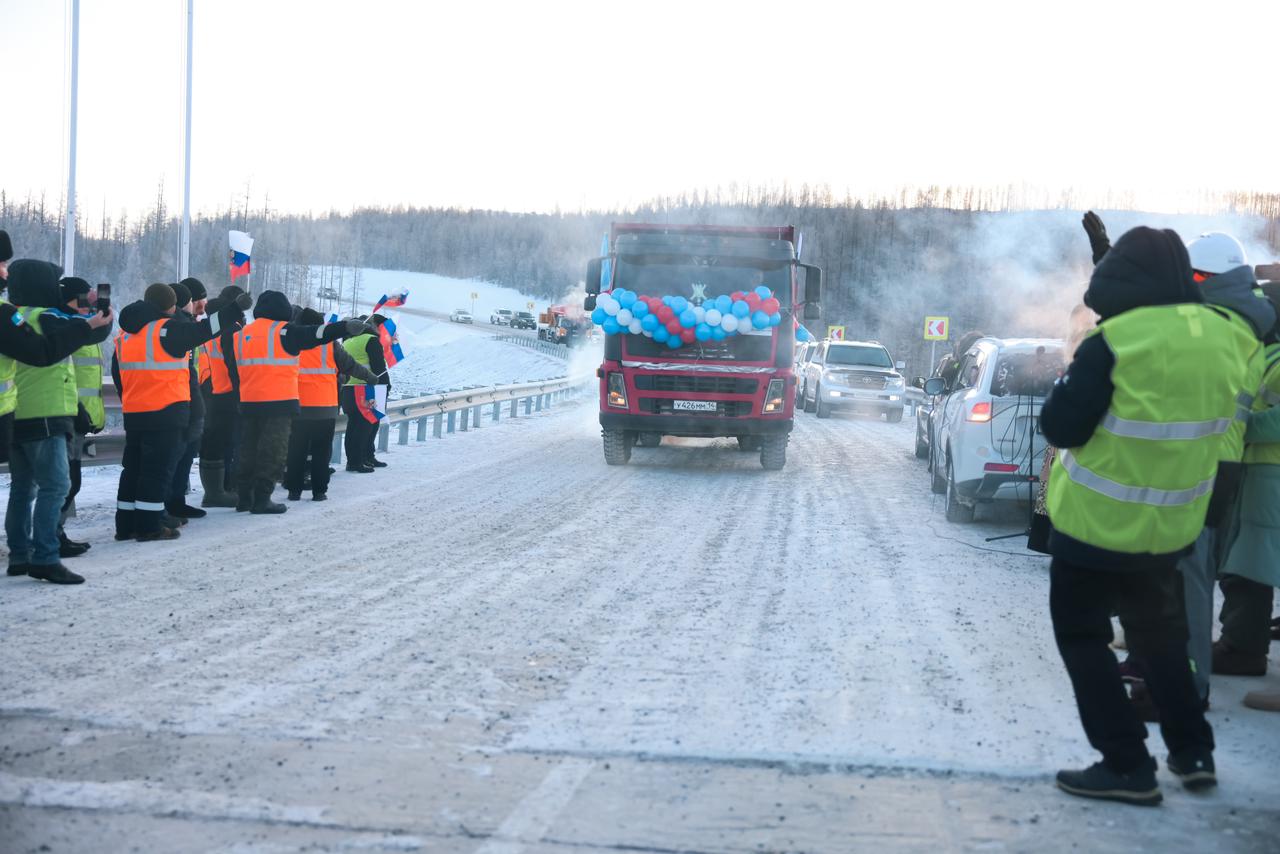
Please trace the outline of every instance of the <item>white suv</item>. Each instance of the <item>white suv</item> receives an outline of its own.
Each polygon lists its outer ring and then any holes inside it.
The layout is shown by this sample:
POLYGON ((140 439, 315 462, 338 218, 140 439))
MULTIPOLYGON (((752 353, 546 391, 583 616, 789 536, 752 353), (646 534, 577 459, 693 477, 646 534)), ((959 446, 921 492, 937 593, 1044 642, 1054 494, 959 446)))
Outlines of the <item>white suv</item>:
POLYGON ((894 363, 885 347, 876 342, 835 341, 825 340, 809 352, 798 381, 800 385, 799 397, 805 412, 816 412, 818 418, 827 418, 835 407, 853 408, 885 414, 888 421, 894 423, 902 421, 905 381, 898 371, 905 367, 904 363, 894 363))
POLYGON ((934 433, 929 452, 933 492, 946 495, 946 519, 953 522, 972 522, 977 503, 1008 499, 1032 499, 1047 447, 1039 428, 1039 413, 1045 396, 1065 366, 1063 341, 1052 339, 983 339, 979 340, 961 359, 959 370, 950 389, 940 376, 925 382, 925 395, 937 396, 932 415, 934 433))
POLYGON ((513 310, 503 309, 497 309, 491 316, 489 321, 491 325, 499 325, 510 326, 514 315, 513 310))

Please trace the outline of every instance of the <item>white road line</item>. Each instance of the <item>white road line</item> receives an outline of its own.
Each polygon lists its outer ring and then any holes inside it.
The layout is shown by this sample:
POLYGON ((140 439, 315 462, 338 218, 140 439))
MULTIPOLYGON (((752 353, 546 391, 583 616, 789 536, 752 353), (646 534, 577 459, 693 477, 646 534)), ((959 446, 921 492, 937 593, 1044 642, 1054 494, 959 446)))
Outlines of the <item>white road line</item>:
POLYGON ((565 759, 545 776, 538 786, 520 801, 495 832, 494 836, 477 849, 476 854, 520 854, 527 842, 535 842, 543 836, 560 813, 568 804, 585 778, 595 766, 593 761, 581 759, 565 759))

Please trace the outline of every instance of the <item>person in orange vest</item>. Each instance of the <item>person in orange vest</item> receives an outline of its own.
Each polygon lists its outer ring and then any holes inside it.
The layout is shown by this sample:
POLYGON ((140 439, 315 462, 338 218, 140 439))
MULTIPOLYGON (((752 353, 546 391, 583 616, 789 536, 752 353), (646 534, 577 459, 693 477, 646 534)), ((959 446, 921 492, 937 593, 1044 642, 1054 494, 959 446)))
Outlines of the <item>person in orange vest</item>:
MULTIPOLYGON (((233 329, 223 329, 219 335, 201 346, 199 375, 206 413, 199 452, 199 473, 204 495, 200 505, 205 508, 236 507, 236 494, 229 488, 233 480, 233 465, 240 432, 239 397, 239 378, 231 355, 234 346, 233 329)), ((233 285, 222 289, 216 302, 233 301, 245 296, 245 291, 233 285)))
MULTIPOLYGON (((186 497, 190 489, 190 475, 192 463, 199 451, 206 413, 205 399, 201 393, 195 363, 195 354, 204 352, 204 348, 209 342, 204 343, 190 354, 191 413, 184 433, 185 445, 176 465, 173 479, 166 497, 166 512, 171 518, 182 519, 202 518, 206 515, 205 511, 187 504, 186 497)), ((177 298, 177 309, 174 316, 174 322, 191 322, 198 319, 206 312, 207 291, 198 279, 188 277, 171 286, 177 298)))
POLYGON ((277 514, 287 511, 287 505, 271 502, 271 494, 284 473, 291 423, 299 411, 299 354, 349 336, 364 333, 367 327, 363 322, 351 321, 322 325, 308 325, 292 322, 293 308, 284 293, 268 290, 260 294, 254 309, 254 321, 235 333, 233 353, 223 355, 233 361, 239 378, 240 409, 243 426, 237 469, 237 512, 249 511, 255 514, 277 514))
POLYGON ((143 299, 126 306, 120 313, 121 334, 116 340, 111 372, 121 396, 126 441, 117 496, 116 539, 145 541, 177 539, 179 530, 162 524, 165 498, 185 443, 184 432, 189 422, 191 403, 189 352, 228 328, 243 322, 243 309, 235 302, 222 303, 210 317, 198 322, 175 323, 176 295, 167 283, 148 286, 143 299))
MULTIPOLYGON (((339 406, 338 375, 354 376, 371 384, 378 383, 378 377, 370 368, 360 364, 341 346, 331 343, 302 352, 299 358, 299 415, 293 420, 290 434, 284 483, 291 501, 300 500, 310 457, 310 485, 313 502, 326 500, 330 474, 329 464, 339 406)), ((297 322, 316 327, 325 321, 318 311, 308 308, 301 311, 297 322)))

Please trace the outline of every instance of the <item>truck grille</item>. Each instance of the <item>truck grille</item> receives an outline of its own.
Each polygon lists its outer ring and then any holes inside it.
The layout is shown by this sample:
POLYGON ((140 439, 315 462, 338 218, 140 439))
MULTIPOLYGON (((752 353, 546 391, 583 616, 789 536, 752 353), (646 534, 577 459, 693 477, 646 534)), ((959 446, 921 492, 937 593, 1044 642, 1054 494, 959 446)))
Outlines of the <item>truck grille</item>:
POLYGON ((692 416, 713 418, 720 417, 749 417, 752 413, 752 401, 718 401, 716 411, 675 411, 671 400, 652 398, 640 398, 638 402, 639 409, 646 414, 664 415, 692 416))
POLYGON ((642 391, 682 392, 717 394, 755 394, 758 388, 758 381, 754 379, 729 377, 708 377, 684 375, 661 375, 643 374, 635 376, 635 388, 642 391))

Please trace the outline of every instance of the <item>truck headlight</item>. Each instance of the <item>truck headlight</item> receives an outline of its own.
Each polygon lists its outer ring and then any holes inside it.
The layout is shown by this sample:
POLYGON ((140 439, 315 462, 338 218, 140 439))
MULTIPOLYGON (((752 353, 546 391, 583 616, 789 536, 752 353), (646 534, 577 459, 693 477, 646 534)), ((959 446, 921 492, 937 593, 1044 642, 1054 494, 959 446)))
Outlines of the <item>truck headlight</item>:
POLYGON ((785 381, 780 378, 770 379, 767 389, 763 411, 764 414, 783 411, 784 407, 784 397, 785 381))
POLYGON ((828 371, 823 374, 823 379, 829 382, 841 382, 840 377, 833 373, 828 371))
POLYGON ((899 377, 888 380, 887 388, 894 389, 902 389, 904 386, 904 378, 899 377))
POLYGON ((627 408, 627 401, 623 374, 616 372, 609 372, 607 380, 607 402, 609 406, 621 408, 627 408))

